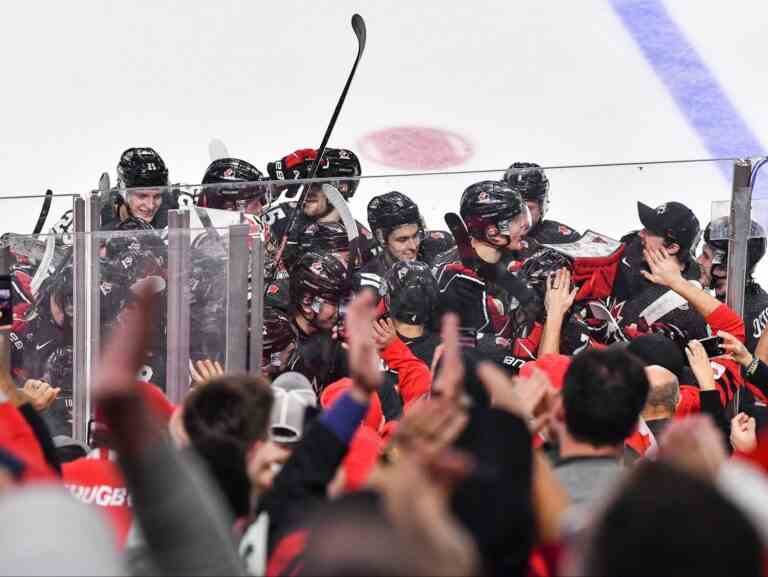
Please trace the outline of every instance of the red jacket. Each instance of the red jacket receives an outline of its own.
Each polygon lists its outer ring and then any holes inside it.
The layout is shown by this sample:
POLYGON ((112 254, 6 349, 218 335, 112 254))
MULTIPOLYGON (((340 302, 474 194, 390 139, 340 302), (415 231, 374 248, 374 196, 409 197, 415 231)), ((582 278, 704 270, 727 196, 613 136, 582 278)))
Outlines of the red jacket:
POLYGON ((108 520, 115 530, 116 540, 119 547, 123 549, 133 519, 132 508, 125 481, 117 465, 109 458, 108 451, 96 449, 87 456, 62 465, 62 473, 64 484, 71 492, 74 497, 84 503, 96 506, 108 516, 108 520))
POLYGON ((48 464, 36 436, 23 416, 11 402, 0 403, 0 446, 23 462, 25 466, 25 471, 21 481, 41 481, 58 480, 56 473, 48 464))
POLYGON ((420 359, 416 357, 408 347, 399 338, 395 338, 389 346, 380 352, 380 356, 390 369, 398 372, 398 389, 403 402, 403 407, 407 410, 409 404, 418 399, 425 396, 431 391, 432 381, 432 375, 429 367, 420 359))
MULTIPOLYGON (((711 362, 715 375, 716 383, 721 395, 721 400, 724 406, 733 399, 735 393, 744 383, 741 370, 741 365, 726 356, 715 357, 711 362)), ((720 330, 730 333, 741 341, 745 343, 745 327, 743 319, 725 304, 722 304, 705 319, 715 335, 720 330)), ((751 390, 757 395, 758 388, 748 384, 751 390)))

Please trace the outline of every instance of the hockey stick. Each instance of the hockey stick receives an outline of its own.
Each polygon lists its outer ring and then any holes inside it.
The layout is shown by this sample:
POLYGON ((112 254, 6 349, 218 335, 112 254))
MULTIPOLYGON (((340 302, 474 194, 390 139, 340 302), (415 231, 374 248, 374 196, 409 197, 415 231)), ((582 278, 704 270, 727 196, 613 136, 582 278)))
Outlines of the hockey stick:
POLYGON ((41 233, 47 219, 49 213, 53 198, 53 192, 51 189, 47 189, 45 194, 45 198, 37 221, 35 226, 33 230, 33 235, 37 235, 41 233))
MULTIPOLYGON (((351 20, 351 25, 358 41, 358 49, 356 58, 347 80, 324 135, 311 168, 309 178, 315 178, 319 166, 325 151, 328 141, 333 130, 360 60, 365 48, 367 35, 365 22, 359 14, 354 14, 351 20)), ((304 184, 296 208, 291 214, 283 232, 275 258, 276 263, 272 277, 264 286, 268 286, 273 282, 281 261, 289 235, 295 223, 297 217, 306 202, 311 185, 304 184)))
POLYGON ((362 257, 360 249, 359 234, 359 230, 356 222, 352 215, 347 202, 337 188, 329 184, 323 184, 322 189, 329 201, 339 213, 347 233, 349 244, 350 257, 349 266, 350 271, 354 270, 356 264, 362 264, 362 257))
POLYGON ((454 237, 459 255, 463 265, 468 268, 475 270, 478 258, 476 253, 471 244, 471 240, 464 224, 460 217, 454 213, 445 213, 444 219, 450 231, 454 237))

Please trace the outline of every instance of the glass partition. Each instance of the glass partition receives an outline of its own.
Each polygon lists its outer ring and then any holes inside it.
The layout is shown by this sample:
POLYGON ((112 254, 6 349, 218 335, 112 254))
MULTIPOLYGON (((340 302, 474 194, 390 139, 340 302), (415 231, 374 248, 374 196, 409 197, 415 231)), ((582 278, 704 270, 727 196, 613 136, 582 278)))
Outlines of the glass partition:
MULTIPOLYGON (((54 235, 31 235, 42 198, 0 199, 0 232, 18 232, 3 239, 8 268, 17 280, 16 312, 17 322, 14 369, 18 377, 48 378, 71 391, 73 343, 80 342, 88 350, 83 387, 91 380, 107 335, 133 301, 138 287, 149 286, 157 296, 149 358, 139 377, 175 394, 189 384, 189 363, 201 359, 217 360, 228 368, 258 370, 262 367, 248 363, 249 332, 256 330, 261 305, 247 290, 258 274, 267 277, 266 303, 289 309, 287 268, 313 246, 308 229, 315 220, 334 220, 333 209, 339 207, 348 233, 349 216, 363 225, 358 232, 369 257, 382 249, 368 230, 367 205, 373 197, 394 190, 407 194, 418 206, 428 231, 446 231, 445 213, 458 212, 462 191, 475 182, 504 179, 505 169, 484 171, 376 176, 371 177, 186 185, 84 194, 85 211, 80 230, 82 248, 74 251, 73 229, 54 235), (87 322, 78 323, 81 338, 74 338, 72 324, 65 324, 77 301, 88 305, 87 322), (253 271, 250 262, 262 262, 248 253, 257 237, 265 242, 264 270, 253 271), (300 215, 291 214, 305 184, 312 191, 300 215), (83 267, 75 279, 72 263, 76 251, 83 267), (75 283, 84 282, 80 300, 71 296, 75 283), (281 241, 290 223, 292 232, 283 248, 281 241), (275 266, 280 252, 282 265, 275 266)), ((677 200, 694 211, 703 230, 718 208, 727 214, 732 188, 719 160, 710 160, 590 166, 543 166, 549 186, 543 219, 555 222, 554 233, 595 231, 590 239, 602 237, 618 241, 628 233, 642 229, 637 202, 641 202, 663 215, 663 204, 677 200)), ((49 223, 72 208, 72 197, 55 199, 49 223)), ((768 225, 768 206, 753 202, 754 217, 768 225)), ((331 238, 325 250, 344 256, 331 238)), ((763 262, 757 269, 758 280, 762 273, 763 262)))

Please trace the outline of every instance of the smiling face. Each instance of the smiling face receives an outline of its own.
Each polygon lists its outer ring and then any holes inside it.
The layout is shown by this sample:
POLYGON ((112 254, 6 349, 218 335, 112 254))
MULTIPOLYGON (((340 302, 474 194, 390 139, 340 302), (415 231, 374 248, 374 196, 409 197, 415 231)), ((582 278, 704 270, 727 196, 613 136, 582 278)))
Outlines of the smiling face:
POLYGON ((388 235, 386 247, 391 257, 396 261, 413 261, 417 259, 422 239, 420 226, 415 224, 410 224, 402 225, 396 228, 388 235))
POLYGON ((155 189, 136 189, 129 191, 126 195, 126 203, 129 209, 131 215, 147 223, 151 223, 159 210, 162 203, 162 191, 155 189))
POLYGON ((725 296, 727 289, 727 272, 722 264, 715 264, 715 251, 709 246, 704 243, 701 254, 696 258, 700 268, 700 281, 702 286, 714 288, 716 295, 721 296, 725 296))
POLYGON ((322 191, 320 184, 313 184, 311 187, 306 199, 303 209, 305 216, 311 219, 317 219, 323 216, 329 212, 329 202, 326 196, 322 191))
POLYGON ((498 226, 490 226, 486 228, 486 238, 488 243, 503 250, 514 251, 522 249, 522 239, 529 232, 531 225, 531 216, 529 211, 525 210, 524 212, 507 221, 500 222, 498 226))

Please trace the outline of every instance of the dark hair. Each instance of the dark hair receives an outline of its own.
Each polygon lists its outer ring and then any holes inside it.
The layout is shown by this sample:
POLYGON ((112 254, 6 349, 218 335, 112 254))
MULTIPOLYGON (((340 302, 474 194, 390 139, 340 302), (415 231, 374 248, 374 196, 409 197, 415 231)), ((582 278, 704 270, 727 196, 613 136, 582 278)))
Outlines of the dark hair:
POLYGON ((248 514, 250 503, 250 483, 247 476, 245 459, 247 451, 254 442, 267 439, 269 420, 273 402, 273 395, 268 380, 262 377, 240 376, 225 376, 214 380, 192 392, 186 399, 183 414, 183 423, 193 448, 203 460, 228 500, 236 517, 248 514))
POLYGON ((584 575, 762 575, 762 546, 757 532, 744 515, 709 483, 662 462, 645 462, 638 465, 627 479, 621 491, 597 520, 584 556, 584 575))
POLYGON ((566 373, 562 393, 567 431, 577 440, 597 446, 617 445, 630 435, 645 404, 649 388, 643 365, 639 360, 627 352, 619 350, 596 350, 592 349, 575 356, 566 373))

